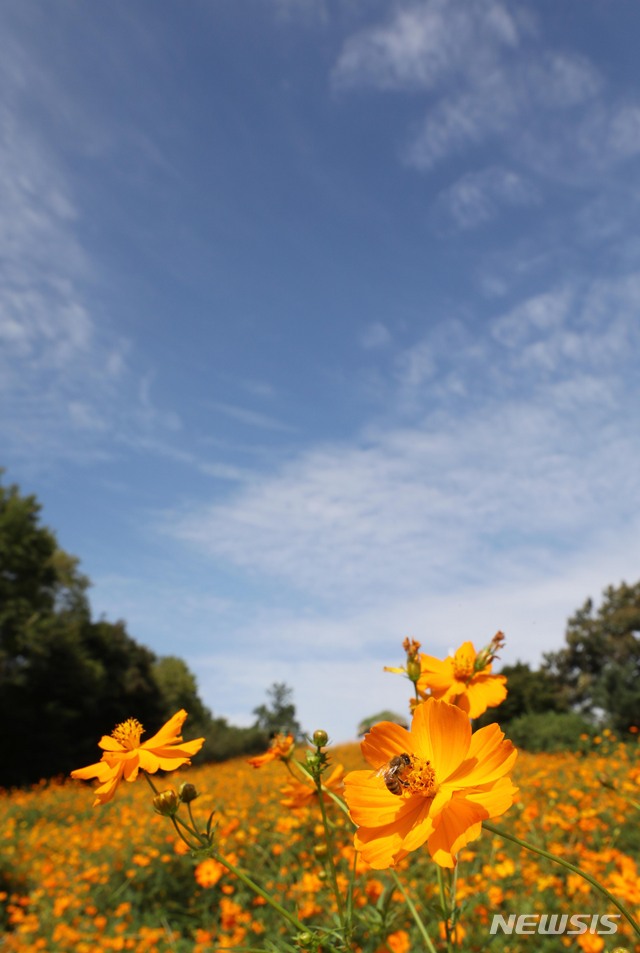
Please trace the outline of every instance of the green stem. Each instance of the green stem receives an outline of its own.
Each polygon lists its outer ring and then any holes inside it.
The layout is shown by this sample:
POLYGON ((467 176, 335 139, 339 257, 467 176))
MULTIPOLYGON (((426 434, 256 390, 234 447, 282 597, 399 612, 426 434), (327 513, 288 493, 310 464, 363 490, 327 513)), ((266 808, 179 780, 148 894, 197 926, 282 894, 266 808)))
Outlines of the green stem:
MULTIPOLYGON (((208 845, 208 841, 205 842, 195 827, 192 828, 175 815, 168 815, 178 835, 191 850, 200 850, 203 846, 208 845), (179 829, 178 825, 181 825, 190 835, 196 839, 196 844, 191 843, 185 836, 183 832, 179 829)), ((158 789, 147 772, 143 771, 144 776, 156 796, 160 793, 158 789)))
POLYGON ((333 837, 330 827, 324 802, 323 791, 323 785, 320 777, 313 779, 318 793, 318 798, 327 847, 328 847, 328 863, 331 882, 337 906, 339 919, 346 939, 349 931, 345 917, 344 906, 337 879, 337 874, 334 857, 335 853, 335 846, 333 837))
MULTIPOLYGON (((321 782, 320 783, 323 793, 329 796, 345 815, 349 816, 349 809, 343 799, 332 791, 321 782)), ((315 784, 315 779, 312 774, 304 764, 296 760, 296 764, 303 774, 315 784)))
POLYGON ((444 884, 443 869, 437 864, 437 876, 440 898, 441 911, 444 927, 446 944, 448 953, 451 953, 451 937, 449 923, 449 904, 447 899, 444 884))
POLYGON ((424 924, 414 904, 401 882, 396 872, 391 868, 389 872, 394 880, 397 887, 401 892, 417 926, 423 938, 426 948, 432 953, 437 953, 424 924))
MULTIPOLYGON (((276 900, 242 871, 212 848, 210 855, 227 869, 251 890, 258 895, 275 910, 297 930, 301 932, 307 932, 307 927, 296 917, 288 911, 276 900)), ((199 834, 195 824, 193 829, 176 816, 168 815, 179 835, 191 849, 197 850, 204 845, 203 835, 199 834), (189 843, 178 827, 178 823, 200 842, 195 847, 189 843)), ((143 772, 150 786, 157 796, 159 791, 147 772, 143 772)), ((193 823, 192 812, 188 803, 189 814, 193 823)), ((329 945, 329 949, 337 953, 332 945, 329 945)), ((209 846, 208 839, 205 844, 209 846)))
MULTIPOLYGON (((300 932, 307 933, 309 928, 288 911, 276 900, 256 883, 246 874, 224 857, 214 850, 212 853, 213 858, 224 866, 252 891, 258 895, 295 928, 300 932)), ((339 953, 332 944, 326 944, 326 948, 330 950, 334 953, 339 953)))
POLYGON ((450 915, 453 925, 455 926, 457 919, 456 897, 457 893, 457 886, 458 874, 460 866, 460 859, 458 855, 458 861, 454 868, 451 876, 450 891, 449 895, 450 899, 450 915))
POLYGON ((299 931, 306 932, 307 928, 304 924, 288 911, 276 900, 267 892, 256 883, 246 874, 238 868, 230 861, 214 850, 212 856, 232 873, 251 890, 262 898, 286 920, 299 931))
POLYGON ((640 926, 625 905, 619 901, 596 879, 573 864, 554 854, 535 846, 488 823, 483 820, 483 827, 492 833, 507 840, 509 840, 523 848, 546 858, 562 866, 586 880, 606 897, 622 914, 636 933, 640 936, 640 926))

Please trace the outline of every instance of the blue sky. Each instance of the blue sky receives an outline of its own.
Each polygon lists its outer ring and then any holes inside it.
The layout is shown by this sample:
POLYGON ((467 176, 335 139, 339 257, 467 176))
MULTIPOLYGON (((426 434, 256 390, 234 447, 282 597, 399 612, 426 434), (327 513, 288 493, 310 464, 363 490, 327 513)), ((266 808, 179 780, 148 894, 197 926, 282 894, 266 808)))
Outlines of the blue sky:
POLYGON ((352 738, 359 719, 387 707, 404 710, 407 683, 381 669, 402 660, 401 641, 408 634, 441 656, 468 637, 480 646, 501 628, 508 638, 502 661, 540 662, 542 652, 561 647, 567 617, 608 585, 637 581, 640 558, 639 510, 640 214, 640 5, 582 0, 524 3, 493 0, 355 3, 351 0, 142 0, 95 4, 7 0, 0 11, 0 434, 6 477, 42 500, 44 519, 90 577, 93 612, 126 621, 130 635, 159 653, 185 657, 211 710, 246 725, 272 681, 289 683, 304 728, 325 727, 336 741, 352 738))

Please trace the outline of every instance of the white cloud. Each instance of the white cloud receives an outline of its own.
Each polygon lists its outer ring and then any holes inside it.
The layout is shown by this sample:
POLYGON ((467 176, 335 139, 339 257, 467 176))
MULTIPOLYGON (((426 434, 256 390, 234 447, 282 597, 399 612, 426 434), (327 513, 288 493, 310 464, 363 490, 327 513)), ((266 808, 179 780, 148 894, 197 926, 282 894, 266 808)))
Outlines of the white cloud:
POLYGON ((363 348, 370 350, 385 348, 390 344, 392 339, 389 329, 382 322, 376 321, 364 328, 360 336, 360 342, 363 348))
MULTIPOLYGON (((369 428, 355 444, 314 447, 282 466, 275 475, 249 481, 229 500, 175 519, 171 532, 214 558, 282 582, 317 599, 348 605, 412 595, 422 588, 443 591, 499 579, 508 587, 515 574, 558 569, 557 550, 573 554, 594 546, 602 527, 601 500, 606 499, 609 523, 624 526, 635 511, 634 495, 619 474, 638 470, 640 449, 630 437, 628 395, 620 382, 620 368, 638 348, 638 330, 626 309, 635 293, 635 282, 629 282, 625 294, 616 286, 592 285, 591 294, 619 305, 597 329, 590 325, 589 295, 559 291, 532 299, 492 323, 501 351, 488 339, 470 332, 455 354, 455 365, 467 388, 462 392, 441 387, 451 360, 445 333, 418 343, 404 364, 420 368, 405 384, 413 387, 411 421, 369 428)), ((406 388, 398 408, 405 411, 408 399, 406 388)))
POLYGON ((76 111, 70 97, 42 63, 36 63, 31 50, 9 17, 5 23, 0 62, 0 347, 0 390, 3 406, 0 434, 10 452, 30 468, 47 467, 60 460, 101 460, 114 455, 113 445, 106 450, 105 438, 115 432, 124 440, 128 431, 177 430, 180 421, 174 412, 159 411, 150 398, 148 374, 137 380, 131 367, 131 344, 111 327, 97 292, 105 276, 96 272, 84 239, 85 224, 66 161, 45 124, 34 119, 41 113, 51 118, 50 128, 68 123, 81 142, 86 131, 70 122, 76 111))
POLYGON ((268 414, 248 408, 223 402, 217 401, 211 403, 212 408, 218 412, 243 424, 258 429, 288 432, 292 432, 295 428, 288 424, 268 414))
POLYGON ((226 714, 234 723, 250 723, 252 709, 263 700, 265 689, 275 681, 284 681, 295 689, 294 700, 299 720, 305 729, 326 728, 335 742, 353 739, 360 720, 387 707, 405 715, 408 709, 409 687, 405 679, 383 671, 383 666, 403 664, 402 639, 408 635, 422 642, 423 650, 442 658, 468 638, 481 647, 500 627, 507 639, 499 664, 511 664, 520 659, 537 668, 544 654, 562 646, 567 619, 591 596, 597 604, 605 585, 629 581, 629 566, 638 564, 640 548, 637 523, 620 533, 602 535, 597 561, 590 552, 558 561, 534 574, 522 574, 506 585, 503 579, 488 580, 483 586, 460 586, 451 591, 442 591, 426 583, 410 597, 305 619, 293 613, 265 611, 232 631, 235 645, 250 646, 251 665, 243 664, 244 651, 230 653, 222 642, 214 647, 214 654, 193 650, 188 662, 197 675, 200 689, 218 713, 226 714))
POLYGON ((501 47, 515 48, 518 44, 520 28, 504 5, 493 0, 474 0, 462 6, 446 0, 430 0, 424 3, 404 5, 382 26, 368 27, 347 40, 334 69, 333 80, 338 87, 367 86, 393 90, 429 90, 473 64, 479 74, 481 68, 487 70, 501 47))
POLYGON ((506 314, 498 317, 493 323, 492 332, 495 339, 500 343, 512 349, 521 349, 537 335, 544 337, 547 342, 551 339, 550 332, 564 327, 571 301, 571 295, 566 289, 542 293, 525 300, 506 314))
MULTIPOLYGON (((423 116, 415 119, 401 151, 401 159, 409 166, 428 172, 452 155, 473 163, 476 153, 491 145, 495 153, 501 149, 510 164, 515 159, 521 167, 573 187, 598 182, 604 172, 637 155, 640 149, 640 103, 635 96, 622 101, 588 57, 569 49, 553 49, 546 45, 541 27, 524 12, 490 0, 458 4, 449 0, 428 0, 422 4, 400 3, 386 21, 364 29, 347 39, 331 75, 336 88, 360 87, 411 92, 423 116)), ((459 226, 471 227, 494 216, 496 196, 475 188, 472 195, 450 195, 459 226)))
POLYGON ((535 102, 554 110, 570 108, 593 99, 603 88, 603 79, 593 65, 585 57, 569 52, 562 52, 555 50, 540 50, 524 61, 521 81, 523 99, 526 94, 535 102))
POLYGON ((524 207, 536 204, 540 199, 538 190, 527 177, 506 168, 498 166, 492 166, 480 171, 467 173, 439 195, 435 204, 437 216, 446 223, 450 222, 460 230, 470 230, 493 220, 503 208, 514 207, 524 207))
POLYGON ((511 128, 519 113, 519 104, 516 91, 506 80, 501 71, 496 70, 459 92, 444 95, 430 110, 418 131, 412 136, 405 149, 403 157, 406 163, 427 172, 447 156, 460 153, 466 147, 476 145, 511 128))
POLYGON ((633 375, 640 347, 636 309, 640 277, 569 284, 537 295, 492 318, 485 330, 456 324, 435 329, 398 358, 395 417, 389 408, 383 425, 372 422, 352 443, 312 446, 268 476, 250 478, 222 501, 165 516, 164 531, 207 559, 214 579, 217 566, 240 570, 248 584, 268 582, 270 602, 247 617, 226 619, 236 646, 251 646, 253 665, 247 669, 234 658, 194 651, 191 664, 202 673, 203 687, 224 712, 247 711, 272 680, 295 684, 299 712, 307 728, 326 726, 337 740, 353 736, 358 720, 375 709, 401 706, 407 689, 379 678, 382 665, 399 662, 402 637, 412 634, 439 655, 468 638, 480 644, 501 627, 509 636, 503 663, 522 659, 538 665, 541 653, 561 646, 566 620, 589 595, 597 599, 605 586, 632 577, 640 557, 636 478, 640 457, 635 420, 639 386, 633 375), (331 670, 331 702, 319 674, 331 670), (452 366, 463 385, 451 387, 452 366))
POLYGON ((329 18, 327 7, 326 0, 274 0, 275 9, 277 16, 285 21, 292 21, 296 23, 323 24, 327 22, 329 18))

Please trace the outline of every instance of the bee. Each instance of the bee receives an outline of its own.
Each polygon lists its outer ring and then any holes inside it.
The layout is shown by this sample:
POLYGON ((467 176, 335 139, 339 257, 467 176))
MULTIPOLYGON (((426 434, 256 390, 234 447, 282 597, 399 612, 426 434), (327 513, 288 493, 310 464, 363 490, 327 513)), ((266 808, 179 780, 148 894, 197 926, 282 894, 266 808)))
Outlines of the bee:
POLYGON ((400 796, 407 784, 403 776, 410 767, 412 763, 411 758, 408 754, 403 753, 392 758, 378 769, 377 775, 382 777, 387 788, 393 795, 400 796))

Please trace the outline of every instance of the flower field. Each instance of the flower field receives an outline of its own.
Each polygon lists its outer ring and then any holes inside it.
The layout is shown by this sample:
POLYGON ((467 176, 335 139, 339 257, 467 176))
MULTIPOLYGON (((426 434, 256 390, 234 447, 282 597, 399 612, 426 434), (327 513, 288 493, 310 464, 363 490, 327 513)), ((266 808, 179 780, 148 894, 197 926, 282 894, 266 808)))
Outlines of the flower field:
MULTIPOLYGON (((212 857, 192 856, 167 817, 154 812, 150 787, 140 777, 135 784, 122 784, 108 805, 92 808, 94 785, 69 779, 0 794, 0 950, 4 953, 94 953, 129 950, 139 953, 202 953, 220 950, 323 950, 285 921, 270 904, 212 857)), ((194 815, 205 818, 214 811, 217 850, 311 929, 332 929, 339 912, 327 854, 335 861, 337 887, 353 917, 352 949, 368 953, 400 953, 427 948, 410 906, 414 903, 436 949, 446 949, 441 923, 437 869, 425 846, 401 860, 395 871, 371 869, 354 850, 353 825, 329 797, 325 804, 333 842, 327 843, 317 795, 291 776, 285 762, 276 759, 256 769, 244 761, 180 769, 170 780, 193 782, 201 796, 193 803, 194 815)), ((521 751, 511 776, 520 793, 497 827, 563 858, 595 878, 637 917, 640 906, 640 763, 635 735, 623 744, 608 735, 584 752, 536 755, 521 751)), ((565 949, 593 953, 618 949, 640 952, 640 942, 622 916, 616 933, 493 935, 489 933, 493 914, 618 914, 618 910, 581 876, 486 830, 459 852, 455 896, 459 912, 446 941, 449 948, 471 951, 556 953, 565 949)), ((341 790, 342 772, 366 767, 358 744, 329 749, 328 787, 341 790)))

